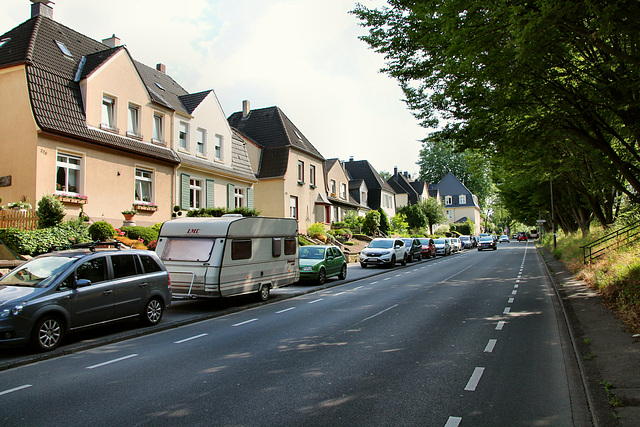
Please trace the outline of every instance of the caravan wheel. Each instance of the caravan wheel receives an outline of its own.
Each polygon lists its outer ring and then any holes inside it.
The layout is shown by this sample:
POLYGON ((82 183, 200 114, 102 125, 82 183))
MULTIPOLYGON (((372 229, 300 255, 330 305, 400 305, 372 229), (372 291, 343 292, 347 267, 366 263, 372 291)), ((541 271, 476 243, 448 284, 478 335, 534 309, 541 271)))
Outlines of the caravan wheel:
POLYGON ((257 294, 257 297, 259 301, 267 301, 269 297, 270 293, 270 285, 268 284, 264 284, 262 285, 261 285, 259 290, 257 294))

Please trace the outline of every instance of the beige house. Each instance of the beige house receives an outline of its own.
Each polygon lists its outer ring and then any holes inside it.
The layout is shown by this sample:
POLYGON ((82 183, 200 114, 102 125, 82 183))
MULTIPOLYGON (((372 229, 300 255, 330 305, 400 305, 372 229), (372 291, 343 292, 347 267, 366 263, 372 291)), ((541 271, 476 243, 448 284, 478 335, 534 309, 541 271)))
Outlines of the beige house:
MULTIPOLYGON (((326 160, 327 178, 327 187, 328 200, 332 203, 330 214, 330 223, 342 221, 348 212, 352 212, 358 215, 366 213, 369 209, 366 204, 362 205, 355 200, 350 191, 350 183, 349 176, 339 159, 335 158, 326 160)), ((362 181, 361 185, 366 189, 366 185, 362 181)), ((366 196, 363 198, 366 200, 366 196)))
POLYGON ((470 219, 474 224, 474 235, 478 235, 481 231, 481 211, 478 202, 477 196, 473 195, 467 188, 456 176, 449 172, 438 184, 429 187, 429 191, 437 190, 444 205, 447 223, 463 223, 470 219))
POLYGON ((301 132, 278 107, 273 107, 251 110, 248 101, 243 101, 243 111, 233 113, 228 119, 231 126, 244 136, 251 164, 259 181, 255 186, 254 198, 255 208, 265 216, 274 217, 289 217, 298 219, 300 232, 304 233, 311 224, 318 222, 328 224, 331 218, 331 204, 326 195, 327 187, 325 176, 325 159, 306 138, 301 132))
POLYGON ((190 95, 167 75, 161 63, 154 69, 136 61, 115 36, 98 42, 54 21, 49 1, 34 1, 31 18, 0 37, 0 109, 0 157, 14 160, 0 162, 0 195, 4 204, 26 198, 34 205, 43 195, 54 194, 65 203, 68 217, 77 217, 82 211, 94 221, 105 220, 117 227, 123 224, 121 212, 135 207, 138 211, 135 220, 138 225, 148 226, 171 219, 173 205, 185 205, 185 192, 190 196, 192 187, 189 178, 189 191, 185 191, 185 175, 204 182, 199 203, 206 206, 228 206, 230 193, 235 204, 235 186, 245 192, 245 204, 251 197, 249 190, 255 181, 243 143, 239 138, 235 139, 212 90, 190 95), (186 147, 181 146, 180 123, 187 123, 189 136, 186 147), (235 161, 236 154, 245 158, 235 161))

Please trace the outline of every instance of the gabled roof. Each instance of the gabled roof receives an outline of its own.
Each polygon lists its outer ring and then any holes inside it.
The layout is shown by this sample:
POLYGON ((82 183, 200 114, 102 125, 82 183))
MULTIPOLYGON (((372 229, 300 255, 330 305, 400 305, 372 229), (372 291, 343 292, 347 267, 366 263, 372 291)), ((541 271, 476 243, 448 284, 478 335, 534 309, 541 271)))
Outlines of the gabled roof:
POLYGON ((411 184, 407 177, 401 173, 397 172, 392 176, 390 177, 388 181, 387 181, 397 194, 407 194, 409 203, 414 204, 419 203, 419 194, 411 184))
POLYGON ((207 90, 205 91, 191 94, 183 95, 179 96, 179 99, 186 110, 191 114, 209 94, 213 90, 207 90))
POLYGON ((393 193, 395 193, 394 189, 386 182, 382 178, 369 162, 365 160, 358 161, 350 160, 347 162, 342 163, 352 179, 360 179, 364 180, 369 191, 376 190, 384 190, 393 193))
POLYGON ((463 195, 467 196, 465 204, 460 204, 458 198, 454 197, 453 201, 453 205, 449 205, 447 206, 460 207, 478 207, 476 204, 476 198, 464 184, 450 171, 438 184, 429 187, 430 193, 433 188, 439 190, 441 197, 463 195))
POLYGON ((263 148, 258 178, 265 178, 282 177, 286 172, 290 150, 297 149, 321 161, 326 160, 280 109, 275 106, 266 108, 251 110, 245 118, 242 112, 235 112, 227 119, 230 125, 249 137, 263 148))
POLYGON ((25 64, 27 81, 31 100, 34 119, 43 132, 81 140, 85 142, 178 164, 179 159, 174 152, 166 147, 147 143, 96 129, 87 127, 82 95, 79 84, 75 79, 81 66, 86 67, 89 63, 89 69, 98 66, 117 51, 77 32, 42 15, 38 15, 21 24, 3 35, 0 39, 12 38, 0 48, 0 67, 10 66, 16 64, 25 64), (64 53, 61 43, 68 53, 64 53))

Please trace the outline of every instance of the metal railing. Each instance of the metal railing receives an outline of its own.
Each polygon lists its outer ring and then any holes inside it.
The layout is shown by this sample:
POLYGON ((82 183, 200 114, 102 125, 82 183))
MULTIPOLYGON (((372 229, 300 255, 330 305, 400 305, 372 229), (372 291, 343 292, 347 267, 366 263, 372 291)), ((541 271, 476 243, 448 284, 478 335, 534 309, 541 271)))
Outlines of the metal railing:
POLYGON ((583 252, 583 260, 585 264, 589 264, 595 259, 603 255, 609 250, 613 248, 617 249, 623 245, 627 245, 639 239, 640 239, 640 220, 634 223, 612 232, 586 245, 582 246, 583 252))

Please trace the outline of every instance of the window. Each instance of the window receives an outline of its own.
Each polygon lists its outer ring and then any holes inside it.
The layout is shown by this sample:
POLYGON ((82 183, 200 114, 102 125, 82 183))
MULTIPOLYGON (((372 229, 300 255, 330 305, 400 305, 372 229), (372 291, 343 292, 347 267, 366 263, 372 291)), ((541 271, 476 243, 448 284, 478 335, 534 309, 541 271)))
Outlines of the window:
POLYGON ((137 275, 139 270, 141 271, 137 261, 137 257, 134 255, 124 254, 120 255, 111 255, 111 260, 113 268, 113 274, 115 279, 133 276, 137 275))
POLYGON ((302 161, 298 161, 298 182, 300 183, 304 183, 304 162, 302 161))
POLYGON ((158 272, 162 271, 162 269, 158 264, 153 257, 145 255, 140 255, 140 259, 144 268, 144 272, 147 273, 158 272))
POLYGON ((115 99, 111 97, 104 95, 102 103, 102 121, 101 126, 110 129, 115 129, 115 99))
POLYGON ((445 205, 451 205, 453 204, 453 200, 452 196, 445 196, 445 205))
POLYGON ((466 195, 460 195, 459 198, 459 204, 463 205, 466 204, 466 195))
POLYGON ((346 185, 345 183, 341 183, 340 186, 340 198, 346 200, 346 185))
POLYGON ((450 219, 452 219, 453 218, 452 211, 450 210, 446 210, 446 217, 450 219))
POLYGON ((285 240, 284 253, 286 255, 295 255, 297 250, 298 244, 297 239, 291 238, 286 238, 285 240))
POLYGON ((337 193, 336 188, 336 181, 332 179, 331 181, 330 179, 330 191, 332 196, 335 197, 337 193))
POLYGON ((223 156, 222 152, 223 148, 223 137, 220 135, 215 135, 214 142, 214 156, 216 160, 223 160, 223 156))
POLYGON ((289 217, 292 218, 298 219, 298 198, 295 196, 290 196, 290 212, 289 217))
POLYGON ((55 40, 55 42, 61 51, 65 56, 69 58, 73 58, 72 54, 70 52, 64 43, 59 41, 55 40))
POLYGON ((76 273, 76 279, 78 280, 82 279, 89 280, 93 283, 98 283, 107 280, 107 272, 106 257, 99 257, 87 261, 82 264, 77 268, 76 273))
POLYGON ((153 172, 147 170, 141 169, 136 168, 135 175, 135 201, 142 202, 152 202, 152 198, 153 194, 152 192, 153 172))
POLYGON ((163 135, 163 115, 158 113, 154 113, 153 130, 153 141, 156 142, 164 142, 163 135))
POLYGON ((231 256, 232 260, 246 259, 250 259, 252 253, 251 240, 233 240, 231 247, 231 256))
POLYGON ((214 246, 215 240, 202 238, 168 238, 166 245, 161 258, 162 260, 177 261, 192 261, 203 262, 209 260, 214 246))
POLYGON ((189 208, 200 209, 202 206, 201 199, 202 201, 202 181, 195 179, 190 179, 189 192, 190 190, 190 201, 189 208))
POLYGON ((360 203, 364 205, 368 204, 367 203, 367 192, 363 191, 362 193, 361 191, 361 199, 360 203))
POLYGON ((280 257, 282 253, 282 239, 280 238, 273 238, 272 241, 272 256, 275 257, 280 257))
POLYGON ((81 165, 81 158, 76 156, 69 155, 58 153, 57 155, 56 168, 56 191, 61 192, 65 192, 79 194, 81 193, 80 185, 81 165))
POLYGON ((197 129, 197 139, 196 143, 197 153, 203 155, 207 154, 206 153, 206 130, 202 129, 197 129))
POLYGON ((309 181, 310 185, 315 186, 316 186, 315 169, 315 165, 310 165, 310 174, 309 181))
POLYGON ((237 186, 234 190, 235 196, 235 208, 239 208, 244 206, 244 201, 243 203, 245 197, 244 194, 244 190, 241 188, 237 188, 237 186))
POLYGON ((128 119, 127 134, 131 136, 140 136, 139 127, 139 107, 135 105, 129 104, 128 111, 128 119))
POLYGON ((10 38, 5 38, 0 40, 0 47, 1 47, 9 41, 12 39, 10 38))
POLYGON ((184 150, 188 149, 188 130, 189 132, 188 124, 184 122, 180 122, 179 125, 179 148, 186 149, 184 150))

